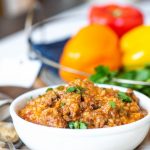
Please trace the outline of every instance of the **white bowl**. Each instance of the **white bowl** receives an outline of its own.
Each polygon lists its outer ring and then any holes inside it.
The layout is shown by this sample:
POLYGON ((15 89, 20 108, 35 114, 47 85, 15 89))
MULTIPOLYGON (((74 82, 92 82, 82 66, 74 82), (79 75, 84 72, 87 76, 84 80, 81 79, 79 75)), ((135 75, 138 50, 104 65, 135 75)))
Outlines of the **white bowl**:
MULTIPOLYGON (((36 124, 26 121, 19 117, 17 113, 20 109, 24 107, 27 101, 31 97, 37 97, 45 92, 47 88, 43 88, 41 89, 35 90, 24 94, 20 96, 14 100, 10 107, 10 113, 12 117, 14 125, 18 134, 21 139, 30 149, 39 150, 132 150, 138 146, 143 140, 147 134, 149 130, 150 126, 150 99, 144 95, 138 92, 135 92, 135 95, 139 98, 141 106, 148 111, 148 115, 142 119, 132 123, 125 125, 114 127, 107 128, 91 129, 67 129, 48 127, 36 124)), ((120 90, 121 91, 125 91, 128 89, 124 88, 110 85, 97 85, 101 87, 106 87, 120 90)))

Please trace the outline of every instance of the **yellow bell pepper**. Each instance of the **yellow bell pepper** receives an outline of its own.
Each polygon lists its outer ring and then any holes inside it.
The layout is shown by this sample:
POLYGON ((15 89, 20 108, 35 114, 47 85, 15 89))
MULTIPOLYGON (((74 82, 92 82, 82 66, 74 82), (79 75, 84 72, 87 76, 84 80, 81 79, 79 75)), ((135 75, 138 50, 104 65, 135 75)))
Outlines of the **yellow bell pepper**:
POLYGON ((126 69, 134 69, 142 67, 146 65, 150 64, 150 26, 141 25, 143 26, 139 26, 131 30, 127 33, 121 38, 121 49, 123 53, 123 64, 126 69))

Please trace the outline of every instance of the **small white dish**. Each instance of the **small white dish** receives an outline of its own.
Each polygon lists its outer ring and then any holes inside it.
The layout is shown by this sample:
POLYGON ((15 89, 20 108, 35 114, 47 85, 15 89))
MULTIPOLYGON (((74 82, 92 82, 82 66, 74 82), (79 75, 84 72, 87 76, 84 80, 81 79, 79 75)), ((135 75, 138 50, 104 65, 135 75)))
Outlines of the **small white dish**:
MULTIPOLYGON (((140 93, 135 91, 135 94, 139 99, 140 106, 147 110, 148 113, 149 114, 142 119, 132 123, 125 125, 114 127, 94 129, 86 129, 82 130, 78 129, 67 129, 48 127, 40 125, 35 124, 24 120, 17 114, 20 109, 24 107, 27 101, 31 97, 37 97, 45 92, 47 88, 44 88, 36 90, 24 94, 20 96, 14 100, 10 107, 10 113, 12 117, 14 125, 18 134, 21 139, 30 149, 39 150, 101 150, 132 150, 136 148, 143 140, 147 134, 149 130, 150 126, 150 99, 146 96, 140 93)), ((103 87, 117 89, 124 92, 128 89, 124 88, 110 85, 98 85, 99 87, 103 87)), ((51 86, 54 87, 56 86, 51 86)))

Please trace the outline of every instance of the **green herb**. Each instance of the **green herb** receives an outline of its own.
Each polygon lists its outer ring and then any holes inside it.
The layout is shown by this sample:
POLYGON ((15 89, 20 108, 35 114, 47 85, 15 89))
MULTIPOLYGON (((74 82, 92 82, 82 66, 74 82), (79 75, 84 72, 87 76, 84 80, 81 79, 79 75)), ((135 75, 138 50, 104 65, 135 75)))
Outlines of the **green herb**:
POLYGON ((138 85, 127 84, 114 82, 113 81, 112 79, 115 77, 115 78, 119 78, 133 80, 141 81, 150 82, 150 65, 148 65, 143 68, 135 70, 128 71, 124 70, 121 70, 117 72, 111 71, 110 71, 108 67, 103 66, 99 66, 95 68, 95 72, 89 79, 95 83, 110 84, 122 86, 127 88, 131 88, 141 92, 150 97, 150 86, 138 85))
POLYGON ((69 122, 68 126, 69 126, 70 129, 74 129, 74 122, 69 122))
POLYGON ((70 129, 87 129, 87 124, 83 122, 79 121, 74 121, 76 122, 69 122, 68 125, 70 129))
POLYGON ((69 92, 67 93, 71 92, 75 92, 76 91, 76 87, 69 87, 66 92, 69 92))
POLYGON ((46 92, 51 91, 54 89, 52 88, 48 88, 46 91, 46 92))
POLYGON ((108 67, 104 66, 99 66, 95 68, 95 74, 92 75, 92 77, 91 75, 89 79, 92 81, 96 83, 107 83, 111 81, 113 79, 111 78, 115 76, 117 72, 111 72, 108 67))
POLYGON ((87 124, 86 123, 80 122, 80 129, 87 129, 87 124))
POLYGON ((111 108, 115 108, 116 107, 116 103, 113 101, 109 101, 109 106, 110 104, 111 108))
POLYGON ((76 129, 80 129, 80 122, 76 121, 74 123, 74 128, 76 129))
POLYGON ((126 93, 122 92, 118 92, 118 98, 122 100, 124 102, 132 102, 132 100, 126 93))
POLYGON ((80 94, 82 94, 85 90, 86 89, 79 86, 75 86, 77 87, 69 87, 66 92, 68 93, 73 92, 80 94))

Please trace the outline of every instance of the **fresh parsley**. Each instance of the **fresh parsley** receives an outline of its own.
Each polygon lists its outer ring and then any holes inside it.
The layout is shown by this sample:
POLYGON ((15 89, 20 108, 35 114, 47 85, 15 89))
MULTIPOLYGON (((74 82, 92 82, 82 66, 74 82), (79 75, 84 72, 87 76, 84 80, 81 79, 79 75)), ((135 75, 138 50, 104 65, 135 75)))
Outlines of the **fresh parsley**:
POLYGON ((118 98, 122 100, 124 102, 130 102, 128 103, 132 102, 132 100, 126 93, 122 92, 119 91, 118 94, 118 98))
POLYGON ((108 67, 104 66, 99 66, 95 68, 95 73, 89 77, 90 80, 95 83, 109 84, 121 86, 128 88, 132 88, 133 89, 141 92, 150 97, 150 86, 138 85, 133 85, 129 84, 119 83, 113 81, 113 78, 117 78, 133 80, 141 81, 150 82, 150 65, 148 65, 144 67, 139 69, 127 71, 122 69, 117 72, 111 71, 108 67))
POLYGON ((71 129, 87 129, 87 124, 83 122, 79 121, 74 121, 76 122, 70 122, 68 123, 68 127, 71 129))
POLYGON ((74 129, 80 129, 80 122, 76 121, 74 123, 74 129))
POLYGON ((74 129, 74 122, 70 122, 69 121, 68 126, 70 129, 74 129))
POLYGON ((67 88, 66 92, 68 93, 73 92, 80 94, 82 94, 85 90, 86 89, 79 86, 74 86, 76 87, 71 87, 67 88))
POLYGON ((71 92, 75 92, 76 91, 76 87, 71 87, 67 88, 67 92, 66 90, 67 93, 71 92))
POLYGON ((80 122, 80 129, 87 129, 87 124, 86 123, 80 122))
POLYGON ((116 103, 113 101, 109 101, 109 103, 110 107, 114 109, 116 107, 116 103))
POLYGON ((118 72, 114 72, 110 71, 108 67, 104 66, 99 66, 95 68, 95 74, 92 75, 92 77, 91 75, 89 79, 94 82, 97 83, 109 83, 116 74, 118 72))
POLYGON ((51 91, 54 89, 52 88, 48 88, 46 91, 46 92, 51 91))

